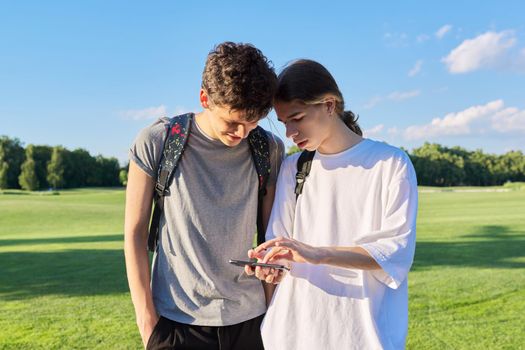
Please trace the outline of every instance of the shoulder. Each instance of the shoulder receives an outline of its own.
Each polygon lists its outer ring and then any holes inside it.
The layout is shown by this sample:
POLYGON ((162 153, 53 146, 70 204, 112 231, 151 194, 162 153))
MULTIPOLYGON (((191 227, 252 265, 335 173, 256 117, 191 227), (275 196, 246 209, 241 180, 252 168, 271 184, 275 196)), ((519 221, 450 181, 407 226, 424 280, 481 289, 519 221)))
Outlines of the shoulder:
POLYGON ((406 153, 401 149, 392 145, 389 144, 383 141, 379 141, 367 138, 363 138, 363 142, 367 143, 369 148, 375 152, 380 153, 378 154, 390 155, 394 157, 399 157, 406 153))
POLYGON ((388 172, 393 178, 404 177, 413 172, 413 166, 409 156, 403 149, 390 145, 384 142, 368 139, 364 139, 370 143, 369 154, 382 163, 382 168, 388 172))
POLYGON ((399 162, 411 162, 407 154, 404 150, 397 147, 391 145, 385 142, 369 139, 365 139, 362 141, 367 143, 367 153, 368 155, 380 158, 385 161, 388 161, 396 163, 399 162))
POLYGON ((166 132, 166 128, 170 121, 170 118, 164 117, 156 120, 151 124, 147 126, 140 130, 137 136, 136 141, 138 142, 142 141, 142 143, 149 143, 158 141, 164 139, 166 132))

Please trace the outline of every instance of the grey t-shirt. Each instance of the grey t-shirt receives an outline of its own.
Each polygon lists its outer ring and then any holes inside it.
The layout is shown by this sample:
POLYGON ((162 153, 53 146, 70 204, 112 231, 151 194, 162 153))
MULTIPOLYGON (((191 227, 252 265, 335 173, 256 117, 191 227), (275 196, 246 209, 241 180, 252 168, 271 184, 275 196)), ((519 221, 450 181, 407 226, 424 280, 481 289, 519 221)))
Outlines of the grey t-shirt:
MULTIPOLYGON (((246 138, 237 147, 228 147, 218 140, 213 140, 200 130, 197 123, 193 120, 187 144, 175 172, 169 195, 165 199, 164 212, 160 221, 159 245, 153 261, 152 276, 152 288, 154 303, 159 315, 182 323, 209 326, 222 326, 236 324, 261 315, 266 311, 264 293, 259 279, 245 275, 242 268, 228 264, 228 259, 244 259, 253 242, 256 226, 258 179, 246 138)), ((130 150, 130 158, 151 177, 155 178, 163 147, 167 118, 162 118, 140 132, 130 150)), ((274 185, 284 152, 283 142, 269 132, 270 139, 271 173, 267 185, 274 185)))

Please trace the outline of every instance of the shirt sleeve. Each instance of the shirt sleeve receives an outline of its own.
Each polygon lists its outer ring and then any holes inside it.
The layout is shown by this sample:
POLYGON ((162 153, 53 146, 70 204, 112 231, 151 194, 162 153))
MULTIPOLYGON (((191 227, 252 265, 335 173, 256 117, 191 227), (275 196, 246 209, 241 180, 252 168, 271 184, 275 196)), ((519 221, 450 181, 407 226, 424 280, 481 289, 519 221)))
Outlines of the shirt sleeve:
POLYGON ((155 179, 157 176, 157 170, 163 150, 164 143, 164 139, 166 132, 164 119, 158 119, 155 123, 141 130, 131 146, 129 152, 129 156, 130 160, 137 164, 146 174, 155 179))
POLYGON ((275 197, 266 233, 266 241, 278 237, 292 237, 296 200, 294 191, 295 185, 295 173, 294 168, 297 162, 297 156, 288 156, 283 162, 278 175, 275 197))
POLYGON ((410 160, 406 157, 405 163, 401 170, 401 175, 396 177, 388 186, 388 195, 382 221, 381 229, 370 234, 365 242, 358 244, 372 256, 381 267, 381 270, 371 270, 372 274, 380 281, 391 288, 396 289, 403 283, 407 276, 413 261, 415 249, 417 207, 418 198, 416 174, 410 160))

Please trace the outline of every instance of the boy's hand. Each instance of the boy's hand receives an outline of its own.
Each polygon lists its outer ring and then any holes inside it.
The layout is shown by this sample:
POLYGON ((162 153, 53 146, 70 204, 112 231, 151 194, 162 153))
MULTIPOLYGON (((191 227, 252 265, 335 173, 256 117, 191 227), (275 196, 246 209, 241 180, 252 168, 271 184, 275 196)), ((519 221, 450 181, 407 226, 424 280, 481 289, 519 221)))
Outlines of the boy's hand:
MULTIPOLYGON (((254 275, 259 279, 267 283, 271 283, 276 284, 280 283, 282 279, 286 273, 285 271, 271 268, 256 266, 258 267, 245 266, 245 273, 248 275, 254 275)), ((265 250, 260 250, 256 249, 250 249, 248 252, 248 257, 251 259, 257 259, 258 262, 263 262, 267 251, 265 250)), ((271 263, 276 263, 283 264, 283 262, 279 261, 271 261, 271 263)), ((283 265, 289 265, 285 261, 283 265)))

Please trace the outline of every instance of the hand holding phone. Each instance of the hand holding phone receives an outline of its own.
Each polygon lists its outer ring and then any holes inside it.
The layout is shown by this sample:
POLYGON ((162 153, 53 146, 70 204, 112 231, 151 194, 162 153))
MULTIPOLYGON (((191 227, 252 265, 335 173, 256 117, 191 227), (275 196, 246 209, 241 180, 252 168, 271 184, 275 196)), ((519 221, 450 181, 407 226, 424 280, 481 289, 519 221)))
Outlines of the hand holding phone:
POLYGON ((234 265, 243 267, 247 265, 251 267, 255 267, 258 266, 267 268, 271 268, 283 271, 288 271, 291 269, 290 268, 284 265, 276 264, 264 263, 260 263, 254 260, 255 261, 249 261, 241 260, 231 259, 230 258, 229 263, 234 265))

